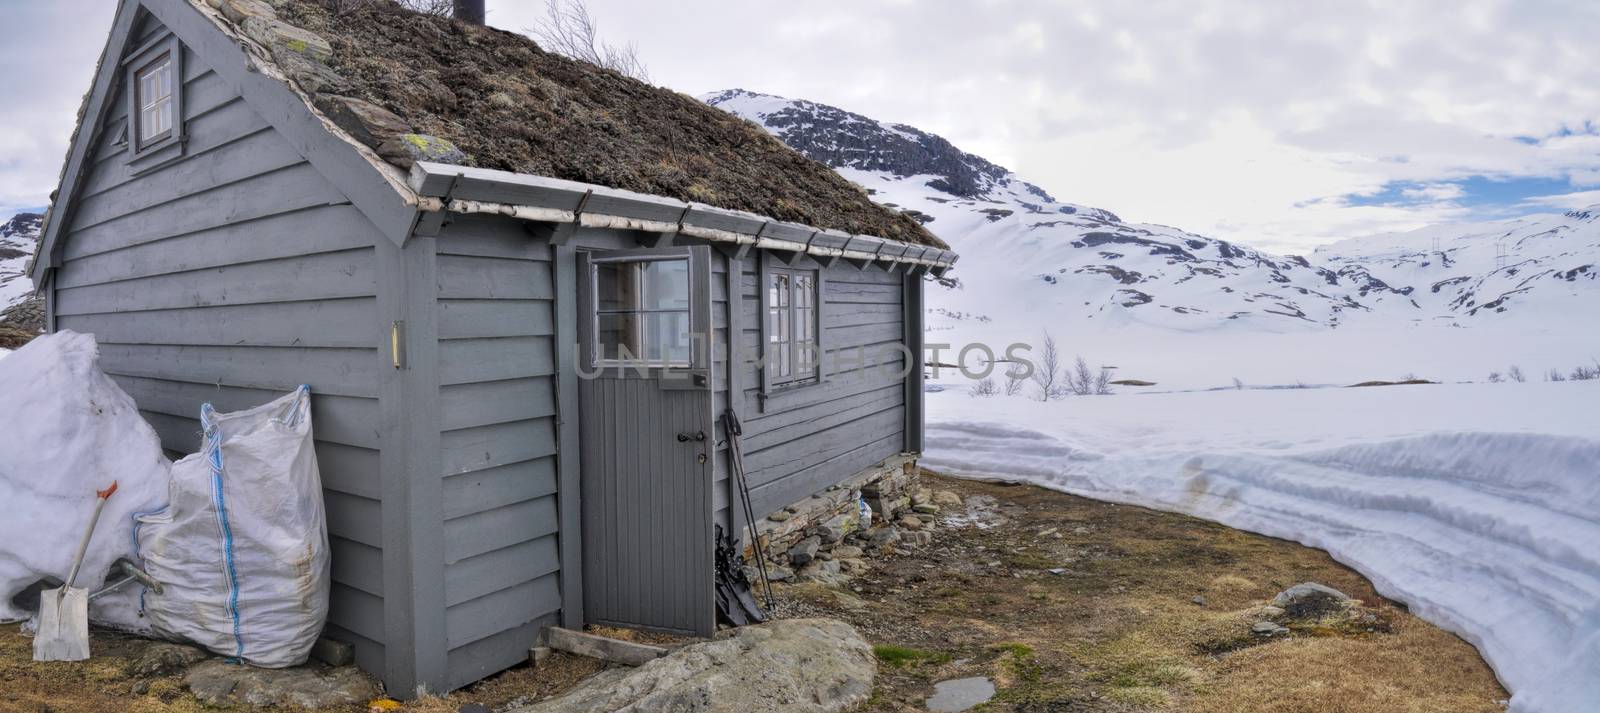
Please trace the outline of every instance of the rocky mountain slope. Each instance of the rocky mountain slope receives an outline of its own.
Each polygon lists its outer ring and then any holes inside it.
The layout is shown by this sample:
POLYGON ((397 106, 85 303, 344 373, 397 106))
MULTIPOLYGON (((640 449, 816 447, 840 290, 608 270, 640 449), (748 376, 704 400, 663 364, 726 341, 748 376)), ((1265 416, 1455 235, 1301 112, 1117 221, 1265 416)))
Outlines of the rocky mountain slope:
POLYGON ((1533 318, 1564 306, 1600 304, 1600 208, 1474 225, 1441 226, 1416 233, 1345 241, 1306 255, 1277 255, 1171 227, 1130 222, 1109 211, 1063 202, 1005 169, 913 127, 882 122, 830 106, 734 89, 703 96, 702 100, 755 122, 789 145, 865 187, 875 200, 913 216, 963 254, 957 273, 961 289, 930 296, 930 304, 948 322, 1028 319, 1033 322, 1113 325, 1136 324, 1188 331, 1236 327, 1273 332, 1322 329, 1356 323, 1469 325, 1494 320, 1533 318))
POLYGON ((36 331, 42 327, 43 312, 38 300, 32 297, 33 285, 25 271, 38 243, 43 218, 41 214, 24 212, 14 215, 0 225, 0 325, 11 325, 36 331))

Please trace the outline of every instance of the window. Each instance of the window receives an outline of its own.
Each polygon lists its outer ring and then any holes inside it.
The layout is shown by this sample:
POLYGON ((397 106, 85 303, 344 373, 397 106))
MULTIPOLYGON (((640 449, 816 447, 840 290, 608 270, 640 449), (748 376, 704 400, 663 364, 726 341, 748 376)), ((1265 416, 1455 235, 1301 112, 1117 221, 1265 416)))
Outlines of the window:
POLYGON ((766 318, 765 331, 767 351, 764 359, 770 385, 779 386, 817 381, 821 358, 818 337, 818 279, 816 271, 777 268, 769 266, 766 271, 766 291, 765 300, 766 318))
POLYGON ((128 161, 134 165, 134 174, 154 169, 183 155, 183 51, 176 38, 169 34, 162 34, 125 59, 122 66, 125 73, 124 100, 127 106, 127 123, 124 132, 128 161))
POLYGON ((690 366, 692 358, 689 261, 685 258, 645 260, 596 260, 591 263, 591 275, 594 298, 594 356, 597 363, 644 363, 666 366, 690 366))
POLYGON ((173 65, 171 53, 165 53, 137 71, 134 79, 135 95, 135 105, 138 110, 135 137, 141 149, 170 137, 173 131, 173 65))

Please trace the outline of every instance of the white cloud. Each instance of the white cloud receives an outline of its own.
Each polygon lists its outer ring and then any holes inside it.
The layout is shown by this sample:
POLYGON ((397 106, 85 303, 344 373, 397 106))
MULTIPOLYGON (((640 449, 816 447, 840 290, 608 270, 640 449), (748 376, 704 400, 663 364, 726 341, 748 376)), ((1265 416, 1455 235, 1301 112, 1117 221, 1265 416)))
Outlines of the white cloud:
MULTIPOLYGON (((690 95, 735 86, 823 102, 941 134, 963 148, 1007 166, 1065 200, 1104 207, 1135 220, 1164 223, 1266 247, 1295 250, 1364 232, 1397 230, 1472 215, 1445 185, 1469 175, 1566 179, 1579 189, 1600 185, 1600 137, 1582 130, 1600 121, 1600 4, 1560 1, 1469 0, 1465 2, 1286 3, 1275 0, 1053 0, 865 0, 847 3, 791 3, 774 0, 703 0, 692 4, 589 0, 607 39, 635 42, 657 81, 690 95), (1339 196, 1376 193, 1394 180, 1426 185, 1407 208, 1352 205, 1339 196)), ((0 4, 0 26, 30 28, 0 47, 7 74, 0 132, 0 205, 38 204, 54 185, 72 117, 100 47, 112 8, 103 0, 0 4)), ((490 23, 514 31, 530 26, 543 10, 538 0, 489 0, 490 23)))
POLYGON ((1459 184, 1447 183, 1437 183, 1402 189, 1400 193, 1403 198, 1416 201, 1449 201, 1463 197, 1466 193, 1465 189, 1459 184))
POLYGON ((1595 190, 1583 191, 1562 194, 1539 196, 1528 198, 1525 202, 1531 206, 1542 208, 1559 208, 1565 210, 1580 209, 1594 207, 1600 204, 1600 189, 1595 190))

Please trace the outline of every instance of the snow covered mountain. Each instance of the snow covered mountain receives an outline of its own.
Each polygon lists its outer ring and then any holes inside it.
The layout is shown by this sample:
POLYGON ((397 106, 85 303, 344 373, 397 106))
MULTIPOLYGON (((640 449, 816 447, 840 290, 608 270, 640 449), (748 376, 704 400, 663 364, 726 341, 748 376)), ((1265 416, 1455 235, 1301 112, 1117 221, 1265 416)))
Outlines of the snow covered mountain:
POLYGON ((963 254, 956 274, 962 288, 948 295, 930 294, 930 302, 954 330, 973 320, 1112 326, 1141 325, 1189 332, 1219 329, 1274 332, 1316 330, 1363 322, 1396 325, 1435 323, 1460 326, 1563 308, 1600 305, 1600 208, 1476 225, 1439 226, 1415 233, 1345 241, 1304 256, 1280 256, 1167 226, 1128 222, 1108 211, 1060 201, 1006 169, 957 148, 944 139, 906 125, 886 123, 826 105, 736 89, 705 95, 702 100, 759 124, 787 144, 865 187, 876 201, 911 214, 963 254))
POLYGON ((43 216, 36 213, 24 212, 16 214, 0 225, 0 314, 27 298, 33 292, 33 285, 25 272, 38 242, 43 216))

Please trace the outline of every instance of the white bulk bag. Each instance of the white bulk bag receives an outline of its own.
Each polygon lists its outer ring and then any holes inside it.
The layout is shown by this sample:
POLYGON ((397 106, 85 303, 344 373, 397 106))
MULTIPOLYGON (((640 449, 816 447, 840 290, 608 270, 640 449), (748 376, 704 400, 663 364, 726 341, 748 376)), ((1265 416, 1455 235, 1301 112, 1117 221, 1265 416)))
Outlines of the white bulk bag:
POLYGON ((135 536, 145 569, 166 588, 163 594, 144 593, 145 614, 157 635, 194 642, 216 653, 263 667, 278 668, 304 664, 325 623, 328 607, 330 562, 321 484, 313 446, 309 388, 305 387, 267 404, 244 411, 218 415, 208 403, 200 411, 205 440, 201 451, 172 465, 169 506, 162 511, 137 517, 135 536))
MULTIPOLYGON (((77 545, 95 509, 96 491, 119 481, 118 492, 107 501, 85 555, 76 586, 93 591, 123 578, 122 573, 109 571, 117 558, 135 559, 132 513, 162 506, 170 463, 164 455, 157 434, 140 414, 134 402, 98 365, 99 351, 92 335, 64 331, 39 337, 13 353, 0 357, 0 504, 6 509, 0 516, 0 622, 18 621, 33 615, 12 605, 13 596, 44 578, 65 579, 71 566, 77 545)), ((94 623, 139 632, 146 628, 138 615, 139 585, 133 584, 92 602, 89 613, 94 623)))

